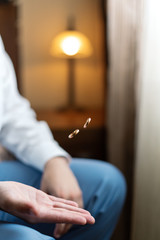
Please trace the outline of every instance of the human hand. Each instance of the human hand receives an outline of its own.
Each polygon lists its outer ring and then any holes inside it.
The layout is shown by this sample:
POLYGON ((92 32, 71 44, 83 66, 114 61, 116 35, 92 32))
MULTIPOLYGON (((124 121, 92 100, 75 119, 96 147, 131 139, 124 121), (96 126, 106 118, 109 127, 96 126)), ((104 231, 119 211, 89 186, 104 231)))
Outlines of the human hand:
POLYGON ((51 196, 47 194, 42 191, 27 185, 21 183, 8 181, 3 181, 5 182, 0 182, 0 209, 23 219, 30 223, 46 222, 55 223, 64 223, 81 224, 83 225, 87 223, 92 224, 94 223, 94 218, 88 212, 83 209, 78 208, 76 203, 74 202, 51 196))
MULTIPOLYGON (((52 159, 48 161, 45 167, 45 168, 41 183, 41 190, 52 195, 70 200, 77 202, 78 205, 81 209, 83 206, 82 193, 77 181, 77 180, 70 168, 68 163, 65 158, 59 157, 52 159)), ((56 224, 56 226, 54 230, 54 236, 57 238, 61 236, 67 232, 71 227, 73 225, 69 224, 56 224)))

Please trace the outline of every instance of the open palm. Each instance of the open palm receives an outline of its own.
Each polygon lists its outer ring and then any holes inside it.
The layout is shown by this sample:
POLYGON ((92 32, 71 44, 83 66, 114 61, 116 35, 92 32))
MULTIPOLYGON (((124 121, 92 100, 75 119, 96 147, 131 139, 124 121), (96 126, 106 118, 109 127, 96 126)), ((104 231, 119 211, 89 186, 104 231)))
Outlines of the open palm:
POLYGON ((38 190, 30 186, 21 183, 15 182, 7 181, 5 182, 0 182, 0 208, 5 211, 16 216, 21 218, 31 223, 43 222, 64 223, 80 224, 82 225, 87 223, 92 224, 94 223, 94 219, 89 212, 76 206, 78 205, 74 202, 52 196, 47 194, 40 190, 38 190))

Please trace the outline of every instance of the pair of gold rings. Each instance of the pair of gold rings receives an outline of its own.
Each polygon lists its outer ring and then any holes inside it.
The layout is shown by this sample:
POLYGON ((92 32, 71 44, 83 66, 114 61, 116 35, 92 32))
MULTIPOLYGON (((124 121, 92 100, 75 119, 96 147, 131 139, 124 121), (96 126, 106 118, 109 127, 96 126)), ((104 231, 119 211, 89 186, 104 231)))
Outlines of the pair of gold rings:
MULTIPOLYGON (((70 139, 74 137, 78 134, 80 130, 78 129, 74 130, 71 134, 69 134, 68 138, 70 138, 70 139)), ((91 121, 91 118, 88 118, 83 126, 83 128, 87 128, 87 127, 91 121)))

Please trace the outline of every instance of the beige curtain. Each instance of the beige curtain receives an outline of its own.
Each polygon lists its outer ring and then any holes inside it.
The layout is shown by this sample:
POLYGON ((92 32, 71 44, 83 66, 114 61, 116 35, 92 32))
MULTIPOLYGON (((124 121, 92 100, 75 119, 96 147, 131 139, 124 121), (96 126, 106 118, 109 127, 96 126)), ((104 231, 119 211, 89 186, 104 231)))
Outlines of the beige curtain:
POLYGON ((135 170, 134 204, 133 207, 133 219, 132 240, 156 240, 160 239, 160 0, 145 0, 142 13, 144 17, 143 19, 140 37, 140 50, 139 69, 139 73, 138 104, 137 133, 136 165, 135 170))
MULTIPOLYGON (((138 0, 108 0, 107 8, 108 22, 108 43, 109 55, 109 94, 108 98, 109 102, 108 109, 108 128, 109 150, 109 157, 110 161, 114 163, 123 171, 125 171, 126 165, 126 146, 132 149, 133 137, 133 132, 135 109, 135 91, 137 59, 137 31, 140 29, 137 29, 138 14, 139 2, 138 0)), ((128 158, 127 161, 131 161, 128 158)))
POLYGON ((132 194, 133 171, 134 161, 135 119, 136 112, 135 109, 136 97, 135 90, 137 82, 138 62, 138 45, 140 28, 142 1, 140 0, 107 0, 107 33, 108 45, 109 61, 108 92, 107 100, 108 102, 107 117, 108 129, 107 133, 108 145, 108 157, 109 161, 121 169, 125 176, 127 181, 128 189, 127 199, 122 217, 116 231, 114 239, 118 239, 129 240, 130 236, 131 218, 132 194))
POLYGON ((128 227, 132 232, 131 240, 156 240, 160 239, 160 12, 160 0, 108 0, 107 10, 108 20, 109 81, 108 127, 108 152, 109 160, 123 171, 126 177, 128 185, 128 189, 127 208, 125 207, 126 214, 124 218, 121 230, 124 229, 123 234, 120 230, 115 239, 130 239, 128 227), (129 214, 132 201, 132 177, 134 164, 135 165, 134 184, 134 198, 132 212, 132 228, 130 229, 130 224, 125 223, 131 218, 129 214), (134 141, 134 135, 136 135, 136 141, 134 141), (134 163, 134 151, 136 154, 134 163), (124 231, 128 232, 127 236, 124 231))

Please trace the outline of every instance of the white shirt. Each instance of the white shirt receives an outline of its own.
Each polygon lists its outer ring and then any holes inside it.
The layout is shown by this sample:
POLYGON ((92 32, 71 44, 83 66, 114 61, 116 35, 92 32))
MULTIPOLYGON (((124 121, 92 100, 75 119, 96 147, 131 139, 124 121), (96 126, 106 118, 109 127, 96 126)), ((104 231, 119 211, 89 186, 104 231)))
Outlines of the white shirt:
POLYGON ((28 101, 20 95, 17 89, 17 83, 13 65, 9 57, 5 51, 2 40, 0 36, 0 142, 2 145, 13 153, 14 153, 17 158, 25 163, 33 166, 43 171, 44 166, 47 161, 53 157, 59 156, 63 156, 69 159, 70 157, 67 152, 62 149, 54 139, 48 126, 45 122, 40 121, 39 123, 37 120, 34 111, 30 107, 30 105, 28 101))

